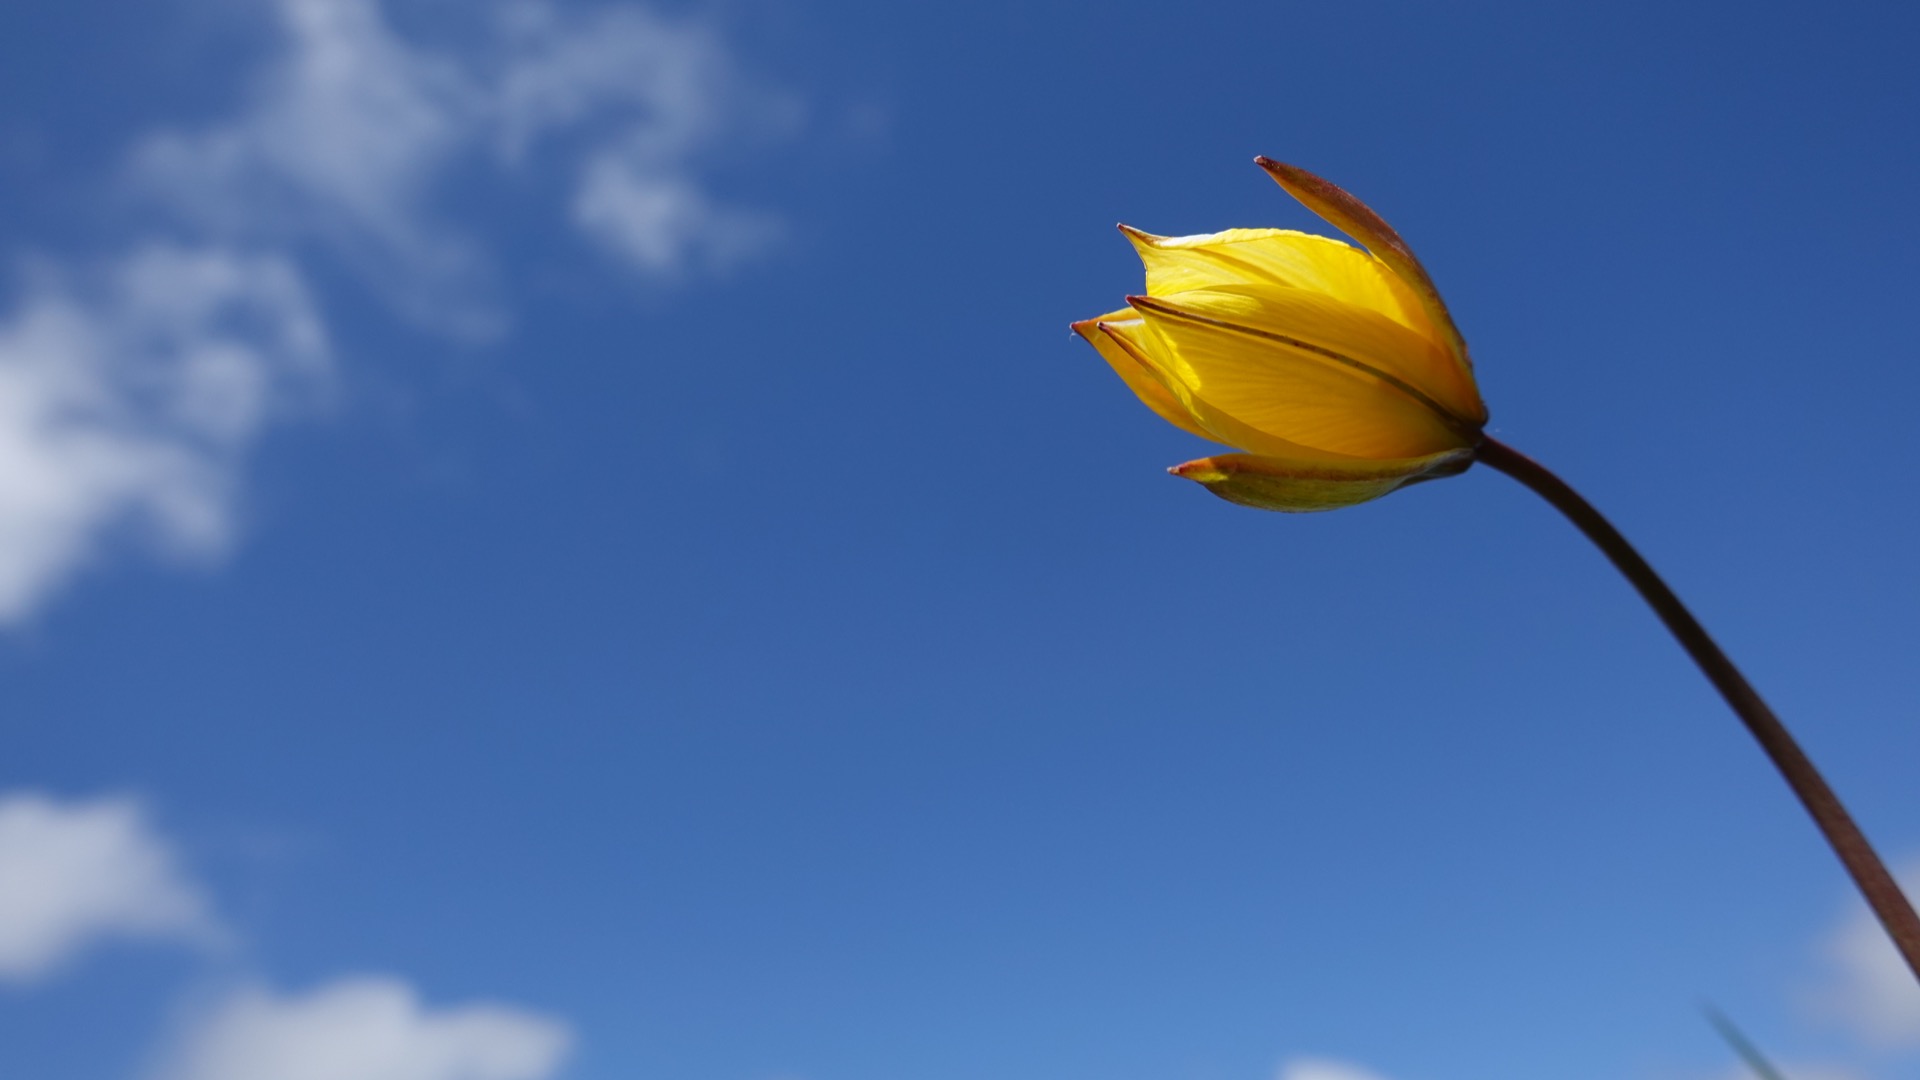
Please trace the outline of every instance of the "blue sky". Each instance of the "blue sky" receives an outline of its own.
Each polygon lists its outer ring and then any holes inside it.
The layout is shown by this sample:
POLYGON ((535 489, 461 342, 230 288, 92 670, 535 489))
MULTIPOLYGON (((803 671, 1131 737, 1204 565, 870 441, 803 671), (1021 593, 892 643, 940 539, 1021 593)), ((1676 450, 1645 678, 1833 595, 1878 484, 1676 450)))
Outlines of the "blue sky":
POLYGON ((655 6, 563 0, 73 0, 0 9, 0 786, 0 1075, 53 1080, 1487 1080, 1728 1080, 1739 1073, 1697 1008, 1715 1001, 1800 1080, 1920 1078, 1920 1008, 1797 806, 1679 650, 1574 531, 1511 481, 1482 469, 1334 515, 1280 516, 1235 509, 1163 473, 1206 447, 1150 416, 1066 328, 1140 287, 1118 220, 1163 234, 1317 224, 1250 163, 1260 153, 1318 170, 1371 202, 1420 250, 1473 346, 1496 434, 1562 471, 1644 548, 1796 729, 1888 857, 1920 875, 1920 615, 1912 408, 1920 389, 1908 299, 1920 281, 1914 11, 1899 4, 1068 4, 761 1, 655 6))

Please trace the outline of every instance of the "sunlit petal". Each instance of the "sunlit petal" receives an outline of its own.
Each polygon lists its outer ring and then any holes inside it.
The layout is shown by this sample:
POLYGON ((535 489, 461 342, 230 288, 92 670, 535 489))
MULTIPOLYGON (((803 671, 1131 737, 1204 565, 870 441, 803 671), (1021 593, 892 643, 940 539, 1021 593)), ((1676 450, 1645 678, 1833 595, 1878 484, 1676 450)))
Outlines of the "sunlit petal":
POLYGON ((1215 441, 1223 441, 1203 426, 1165 385, 1144 358, 1130 352, 1100 327, 1107 323, 1139 325, 1139 315, 1129 308, 1094 319, 1073 323, 1070 327, 1094 347, 1139 399, 1163 419, 1188 432, 1215 441))
POLYGON ((1320 352, 1326 360, 1372 370, 1462 426, 1478 425, 1486 415, 1473 382, 1463 379, 1443 346, 1372 310, 1361 308, 1326 294, 1300 289, 1235 285, 1185 291, 1171 297, 1149 297, 1153 305, 1257 331, 1256 337, 1278 343, 1302 343, 1320 352))
POLYGON ((1400 235, 1371 208, 1338 186, 1302 168, 1257 156, 1256 162, 1287 191, 1309 209, 1368 248, 1418 293, 1433 323, 1438 326, 1461 366, 1471 375, 1471 364, 1465 343, 1434 283, 1412 250, 1400 235))
POLYGON ((1197 433, 1210 440, 1259 453, 1280 455, 1324 453, 1254 427, 1210 403, 1162 365, 1153 350, 1157 348, 1157 339, 1134 312, 1134 318, 1127 320, 1101 320, 1097 327, 1112 345, 1134 358, 1140 366, 1153 373, 1154 378, 1178 401, 1182 411, 1198 423, 1197 433))
POLYGON ((1122 225, 1121 230, 1134 245, 1146 269, 1146 295, 1157 297, 1225 285, 1277 286, 1319 293, 1380 314, 1442 345, 1446 339, 1433 327, 1419 295, 1382 262, 1365 251, 1331 238, 1281 229, 1234 229, 1207 235, 1162 238, 1122 225))
MULTIPOLYGON (((1209 427, 1215 426, 1189 398, 1195 398, 1262 433, 1323 450, 1376 458, 1412 457, 1471 445, 1474 436, 1420 390, 1360 357, 1348 356, 1298 337, 1269 332, 1259 320, 1238 321, 1186 305, 1191 298, 1227 295, 1216 293, 1187 293, 1175 301, 1141 297, 1129 298, 1143 319, 1149 337, 1147 350, 1170 386, 1209 427)), ((1257 450, 1250 442, 1233 442, 1244 449, 1257 450)))

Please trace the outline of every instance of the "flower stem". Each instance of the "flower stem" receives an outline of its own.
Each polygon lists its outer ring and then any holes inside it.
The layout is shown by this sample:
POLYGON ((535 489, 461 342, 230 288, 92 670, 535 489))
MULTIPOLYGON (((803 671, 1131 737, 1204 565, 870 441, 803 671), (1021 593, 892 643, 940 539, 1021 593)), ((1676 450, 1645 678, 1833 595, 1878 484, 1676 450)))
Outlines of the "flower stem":
POLYGON ((1736 713, 1806 808, 1917 978, 1920 978, 1920 917, 1836 795, 1789 732, 1686 607, 1643 558, 1595 508, 1556 475, 1524 455, 1489 436, 1478 446, 1477 460, 1516 479, 1557 508, 1593 541, 1640 593, 1736 713))

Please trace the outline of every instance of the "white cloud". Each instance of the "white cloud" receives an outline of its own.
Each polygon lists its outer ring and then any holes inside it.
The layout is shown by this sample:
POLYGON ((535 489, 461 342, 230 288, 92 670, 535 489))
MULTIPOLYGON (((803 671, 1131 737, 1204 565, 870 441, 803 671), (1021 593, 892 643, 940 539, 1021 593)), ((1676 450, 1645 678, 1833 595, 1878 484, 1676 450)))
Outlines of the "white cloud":
POLYGON ((777 230, 768 214, 726 207, 707 189, 694 166, 701 151, 722 137, 794 112, 784 99, 752 90, 718 37, 699 24, 669 21, 633 5, 575 13, 544 0, 499 0, 476 8, 492 17, 484 48, 459 50, 409 42, 397 35, 377 0, 275 0, 286 44, 238 115, 203 131, 158 133, 145 140, 135 157, 138 181, 197 222, 234 237, 321 238, 418 320, 455 333, 477 335, 496 329, 501 316, 488 284, 494 272, 483 241, 432 207, 450 182, 483 165, 511 171, 538 145, 542 162, 559 163, 572 174, 571 221, 597 243, 642 270, 665 277, 726 266, 762 249, 777 230))
POLYGON ((498 146, 503 155, 516 159, 543 135, 580 125, 606 106, 621 110, 612 130, 638 152, 664 159, 684 155, 733 120, 727 115, 742 81, 722 41, 706 26, 668 21, 638 6, 605 7, 577 15, 546 0, 511 0, 499 6, 502 52, 495 78, 498 146))
MULTIPOLYGON (((505 1004, 475 1003, 441 1008, 424 1004, 411 984, 398 978, 365 976, 335 980, 303 994, 284 994, 256 985, 225 994, 192 1013, 151 1072, 152 1080, 548 1080, 562 1065, 575 1041, 569 1027, 559 1020, 505 1004)), ((0 981, 30 982, 49 975, 90 945, 112 938, 216 944, 228 939, 198 885, 184 874, 169 843, 152 828, 139 804, 125 798, 63 803, 34 793, 0 796, 0 981)))
POLYGON ((0 980, 26 982, 48 975, 89 945, 105 938, 120 937, 201 942, 217 939, 219 931, 198 888, 182 874, 170 846, 152 831, 138 805, 122 799, 63 804, 31 793, 0 798, 0 980))
POLYGON ((204 557, 222 551, 232 531, 234 489, 245 455, 272 409, 295 385, 310 384, 328 367, 325 334, 299 275, 285 259, 219 249, 196 251, 157 245, 136 251, 97 273, 75 277, 42 270, 9 317, 0 318, 0 622, 19 622, 88 561, 116 531, 131 526, 172 557, 204 557))
POLYGON ((286 49, 265 72, 249 105, 235 119, 198 134, 160 133, 143 149, 156 181, 171 181, 172 195, 215 222, 260 227, 277 214, 296 219, 311 215, 348 218, 358 227, 400 243, 415 229, 419 198, 438 160, 468 137, 475 91, 449 61, 410 49, 391 33, 375 0, 277 0, 286 49))
MULTIPOLYGON (((1823 937, 1821 949, 1829 969, 1828 981, 1814 993, 1812 1005, 1818 1013, 1882 1047, 1920 1047, 1920 984, 1862 903, 1854 902, 1845 916, 1823 937)), ((1907 863, 1897 875, 1909 897, 1920 897, 1920 860, 1907 863)))
POLYGON ((559 1068, 571 1047, 572 1035, 563 1023, 516 1008, 479 1003, 439 1009, 424 1006, 411 986, 394 978, 364 977, 336 981, 299 997, 255 988, 231 995, 200 1018, 156 1075, 159 1080, 545 1080, 559 1068))
POLYGON ((778 238, 781 231, 777 218, 718 205, 695 185, 669 175, 663 176, 618 153, 598 155, 588 166, 574 206, 574 221, 602 244, 640 268, 660 274, 672 274, 691 268, 722 270, 758 254, 778 238))
POLYGON ((1295 1058, 1284 1064, 1279 1073, 1279 1080, 1384 1080, 1379 1075, 1350 1063, 1328 1059, 1314 1058, 1295 1058))
POLYGON ((571 18, 549 3, 525 0, 506 7, 507 59, 497 86, 497 139, 504 156, 515 160, 544 135, 578 126, 605 110, 614 120, 582 155, 572 207, 574 223, 591 237, 643 270, 666 276, 699 269, 722 269, 764 250, 780 233, 778 221, 767 213, 724 206, 699 184, 689 164, 706 145, 749 122, 770 134, 798 120, 798 106, 788 98, 752 89, 720 40, 706 26, 666 21, 638 7, 613 8, 571 18))
POLYGON ((375 0, 276 0, 284 48, 263 72, 248 103, 231 119, 200 132, 162 131, 149 136, 135 152, 139 181, 195 222, 225 237, 252 240, 321 239, 420 321, 467 335, 492 330, 492 317, 467 297, 483 286, 484 270, 474 245, 428 212, 429 197, 452 158, 477 137, 483 108, 482 93, 450 59, 411 48, 393 34, 375 0))
POLYGON ((170 210, 201 247, 150 245, 79 281, 44 272, 0 319, 0 624, 21 621, 129 525, 172 556, 212 557, 228 543, 241 467, 275 403, 328 366, 327 333, 297 266, 317 244, 365 279, 371 291, 423 326, 469 339, 493 335, 508 319, 484 221, 462 221, 448 192, 477 177, 503 180, 516 195, 560 185, 541 212, 632 268, 659 279, 724 269, 765 249, 781 230, 771 214, 728 205, 710 190, 699 164, 709 146, 778 129, 797 115, 791 101, 756 88, 711 27, 626 4, 576 8, 546 0, 490 0, 435 9, 436 41, 414 41, 397 31, 382 0, 269 0, 280 42, 239 106, 212 124, 156 130, 136 142, 130 173, 136 191, 170 210))

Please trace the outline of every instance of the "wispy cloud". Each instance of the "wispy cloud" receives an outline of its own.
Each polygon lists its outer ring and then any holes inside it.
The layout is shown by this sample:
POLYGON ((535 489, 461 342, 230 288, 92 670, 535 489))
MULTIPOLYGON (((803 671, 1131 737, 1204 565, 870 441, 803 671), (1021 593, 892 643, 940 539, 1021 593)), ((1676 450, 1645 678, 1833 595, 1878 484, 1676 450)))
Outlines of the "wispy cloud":
POLYGON ((505 316, 484 231, 432 209, 437 194, 478 172, 512 175, 533 152, 570 174, 567 205, 526 209, 571 223, 602 247, 647 273, 665 278, 725 267, 765 248, 779 228, 772 214, 727 206, 710 192, 697 166, 702 151, 729 134, 768 126, 767 117, 793 114, 789 98, 753 87, 716 33, 701 23, 666 19, 636 5, 578 11, 541 0, 519 0, 483 5, 485 45, 462 49, 402 39, 375 0, 276 0, 284 48, 263 73, 251 99, 233 117, 200 130, 155 132, 143 140, 135 156, 135 182, 200 225, 234 237, 320 240, 368 276, 418 322, 475 337, 497 330, 505 316))
POLYGON ((182 872, 171 846, 153 830, 139 804, 124 799, 63 803, 34 793, 0 797, 0 981, 29 982, 48 976, 91 945, 113 938, 207 943, 222 935, 200 888, 182 872))
POLYGON ((325 377, 329 351, 322 323, 297 269, 279 256, 152 245, 85 272, 38 269, 12 313, 0 318, 0 622, 20 621, 123 529, 175 557, 206 557, 222 551, 232 532, 234 496, 242 463, 260 429, 275 407, 325 377))
POLYGON ((472 332, 483 328, 485 312, 470 311, 464 296, 478 270, 478 255, 459 234, 429 213, 427 198, 454 156, 473 139, 482 106, 479 91, 452 60, 408 47, 391 32, 375 0, 277 0, 282 49, 262 70, 250 99, 231 118, 199 131, 161 130, 141 139, 134 154, 136 183, 186 215, 192 225, 232 240, 322 239, 384 288, 414 282, 397 294, 418 316, 472 332))
POLYGON ((303 268, 323 252, 416 325, 473 341, 502 333, 511 320, 509 280, 496 257, 497 221, 456 212, 449 193, 487 181, 503 187, 516 220, 575 235, 645 278, 673 281, 727 268, 765 250, 782 231, 773 213, 732 205, 713 191, 702 162, 710 148, 738 137, 776 134, 799 115, 791 98, 756 85, 712 25, 631 5, 572 6, 548 0, 487 0, 437 9, 438 40, 412 40, 396 31, 381 0, 269 0, 279 35, 243 99, 213 123, 168 125, 133 139, 128 178, 141 203, 165 218, 104 261, 43 259, 0 319, 0 624, 22 621, 124 533, 170 556, 209 559, 230 543, 244 466, 274 408, 321 384, 330 365, 329 333, 303 268))
POLYGON ((705 147, 750 125, 766 132, 797 120, 798 106, 790 98, 753 87, 711 29, 694 23, 672 23, 639 8, 616 8, 568 19, 548 4, 527 2, 510 6, 506 21, 507 58, 498 82, 497 138, 507 160, 514 160, 547 135, 565 135, 606 112, 613 123, 581 150, 571 209, 575 226, 639 268, 659 275, 722 269, 762 251, 780 235, 779 220, 769 213, 729 206, 711 196, 690 167, 705 147))
POLYGON ((426 1006, 409 983, 388 976, 341 979, 302 995, 285 995, 256 987, 230 995, 194 1021, 154 1076, 161 1080, 546 1080, 563 1064, 573 1039, 562 1022, 517 1008, 487 1003, 440 1008, 426 1006))
POLYGON ((1385 1080, 1380 1075, 1348 1062, 1322 1058, 1296 1058, 1288 1061, 1279 1069, 1278 1080, 1385 1080))
MULTIPOLYGON (((1920 1048, 1920 985, 1863 903, 1856 902, 1823 936, 1820 945, 1828 976, 1811 996, 1811 1006, 1821 1017, 1839 1024, 1881 1048, 1920 1048)), ((1909 860, 1896 875, 1909 896, 1920 897, 1920 860, 1909 860)))

